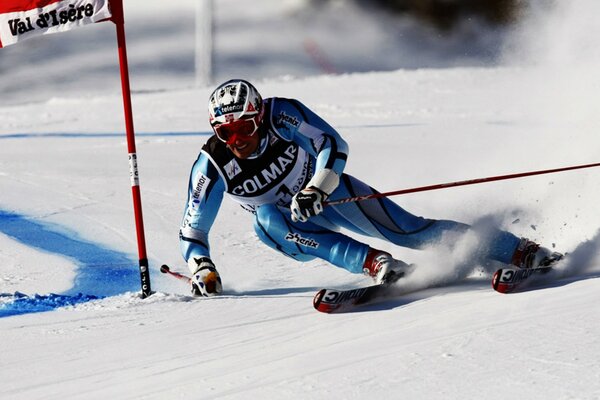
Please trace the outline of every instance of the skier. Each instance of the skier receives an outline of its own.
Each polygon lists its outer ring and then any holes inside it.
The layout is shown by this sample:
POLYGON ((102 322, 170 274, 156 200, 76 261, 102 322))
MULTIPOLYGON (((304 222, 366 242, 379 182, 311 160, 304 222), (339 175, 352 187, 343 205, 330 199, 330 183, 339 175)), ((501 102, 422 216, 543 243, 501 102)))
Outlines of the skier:
MULTIPOLYGON (((192 274, 192 292, 198 296, 213 296, 222 292, 222 283, 215 265, 210 256, 208 234, 220 207, 224 192, 255 215, 254 228, 259 238, 268 246, 298 261, 307 261, 317 257, 354 273, 367 273, 378 283, 393 282, 410 270, 411 266, 386 252, 371 247, 340 232, 340 227, 370 237, 383 239, 400 246, 418 249, 436 242, 447 232, 463 233, 471 229, 468 225, 454 221, 428 219, 411 214, 387 198, 374 199, 323 207, 323 201, 376 193, 374 189, 356 178, 343 172, 349 152, 347 144, 329 124, 297 100, 273 97, 263 100, 255 87, 245 80, 235 79, 219 85, 209 98, 209 118, 214 134, 203 147, 191 171, 187 203, 180 231, 180 243, 182 254, 192 274)), ((552 263, 561 256, 533 242, 504 231, 498 230, 487 236, 480 254, 482 258, 526 268, 552 263)))

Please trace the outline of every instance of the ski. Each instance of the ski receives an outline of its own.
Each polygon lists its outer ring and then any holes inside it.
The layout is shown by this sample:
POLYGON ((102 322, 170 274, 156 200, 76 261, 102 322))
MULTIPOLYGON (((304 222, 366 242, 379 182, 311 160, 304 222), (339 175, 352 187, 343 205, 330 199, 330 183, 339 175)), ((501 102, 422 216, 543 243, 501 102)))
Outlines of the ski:
POLYGON ((333 289, 322 289, 314 296, 313 305, 316 310, 325 313, 336 313, 348 311, 359 305, 364 305, 386 296, 394 292, 391 284, 377 284, 360 288, 343 290, 333 289))
POLYGON ((552 270, 553 266, 542 266, 544 267, 532 268, 502 268, 497 270, 494 274, 492 280, 492 286, 495 291, 502 293, 518 292, 528 286, 535 278, 546 274, 552 270))

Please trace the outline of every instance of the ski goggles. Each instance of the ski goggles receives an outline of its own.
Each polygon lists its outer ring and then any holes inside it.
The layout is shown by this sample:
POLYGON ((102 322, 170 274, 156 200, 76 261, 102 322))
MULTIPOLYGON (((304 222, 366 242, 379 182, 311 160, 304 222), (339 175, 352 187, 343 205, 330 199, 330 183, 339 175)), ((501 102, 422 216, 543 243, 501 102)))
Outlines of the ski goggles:
POLYGON ((236 137, 240 137, 242 139, 247 137, 251 137, 258 129, 258 125, 255 117, 247 119, 242 119, 228 123, 220 124, 213 126, 213 129, 218 139, 223 142, 227 143, 236 137))

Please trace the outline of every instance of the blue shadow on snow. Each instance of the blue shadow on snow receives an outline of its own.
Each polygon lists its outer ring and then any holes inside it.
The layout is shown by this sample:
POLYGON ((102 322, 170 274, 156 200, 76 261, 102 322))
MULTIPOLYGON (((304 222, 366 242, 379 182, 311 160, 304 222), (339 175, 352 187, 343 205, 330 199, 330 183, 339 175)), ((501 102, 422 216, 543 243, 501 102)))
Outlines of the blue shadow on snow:
POLYGON ((61 307, 75 304, 139 289, 139 271, 137 267, 138 263, 125 253, 118 252, 78 238, 76 234, 56 225, 36 221, 15 213, 0 210, 0 232, 26 245, 48 253, 52 253, 72 259, 77 265, 76 274, 72 288, 60 294, 38 295, 29 296, 18 292, 14 294, 0 294, 3 297, 11 296, 14 300, 0 305, 0 318, 9 316, 48 311, 61 307))

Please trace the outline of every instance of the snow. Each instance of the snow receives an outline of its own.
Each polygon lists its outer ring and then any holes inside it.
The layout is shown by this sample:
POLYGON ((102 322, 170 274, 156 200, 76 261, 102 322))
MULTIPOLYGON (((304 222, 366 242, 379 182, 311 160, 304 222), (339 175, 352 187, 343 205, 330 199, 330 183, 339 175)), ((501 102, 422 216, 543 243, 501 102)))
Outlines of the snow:
MULTIPOLYGON (((119 84, 115 65, 99 69, 103 80, 82 70, 82 89, 73 78, 84 62, 65 50, 64 70, 52 76, 73 81, 57 92, 56 80, 42 81, 35 64, 2 75, 3 95, 0 111, 0 398, 12 399, 247 399, 404 398, 455 399, 464 398, 600 399, 599 340, 600 234, 596 211, 600 185, 597 168, 401 196, 394 199, 410 211, 427 217, 457 219, 484 229, 496 225, 569 254, 558 279, 521 294, 501 295, 490 289, 490 268, 469 264, 469 253, 478 238, 467 237, 449 246, 419 252, 368 241, 420 266, 407 284, 433 287, 345 314, 325 315, 312 310, 312 296, 322 287, 358 287, 370 279, 329 266, 325 262, 295 263, 261 245, 253 233, 251 215, 226 199, 211 236, 213 254, 228 293, 215 299, 193 299, 184 283, 157 272, 163 262, 184 273, 177 233, 185 200, 189 169, 210 130, 203 110, 211 88, 193 87, 189 71, 179 75, 168 68, 164 79, 150 64, 168 65, 172 55, 191 50, 183 40, 168 48, 134 47, 144 13, 180 16, 188 24, 193 2, 183 2, 179 10, 166 9, 162 2, 130 1, 126 13, 131 44, 133 100, 145 227, 154 295, 140 299, 137 254, 119 84), (64 307, 48 293, 101 296, 64 307), (9 317, 17 291, 31 296, 9 317), (136 60, 147 60, 148 70, 139 67, 136 60)), ((559 11, 563 18, 544 19, 535 42, 527 29, 514 32, 518 46, 509 46, 503 64, 489 67, 461 66, 369 72, 355 68, 342 75, 317 75, 307 67, 287 77, 256 76, 255 83, 264 96, 297 97, 336 127, 352 146, 347 170, 383 191, 490 176, 598 162, 599 148, 597 49, 570 38, 584 37, 597 44, 597 26, 591 23, 599 5, 590 0, 559 11)), ((44 51, 43 43, 79 42, 76 32, 30 41, 44 51)), ((10 65, 9 56, 24 57, 28 42, 1 50, 2 66, 10 65)), ((112 48, 108 43, 85 65, 110 65, 112 48)), ((299 2, 280 2, 280 12, 299 13, 299 2)), ((112 26, 99 24, 81 32, 110 32, 112 26)), ((55 59, 43 72, 64 65, 55 59)), ((235 58, 233 47, 220 56, 235 58)))

